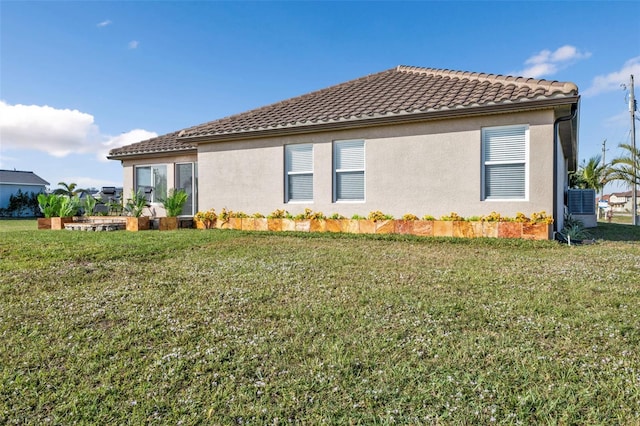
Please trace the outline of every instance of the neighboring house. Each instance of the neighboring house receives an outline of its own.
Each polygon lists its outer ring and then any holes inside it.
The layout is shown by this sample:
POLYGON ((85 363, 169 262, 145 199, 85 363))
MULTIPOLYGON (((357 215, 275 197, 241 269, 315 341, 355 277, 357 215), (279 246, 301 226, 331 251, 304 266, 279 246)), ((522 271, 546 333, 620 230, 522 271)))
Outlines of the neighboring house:
MULTIPOLYGON (((625 212, 632 213, 632 197, 633 193, 630 189, 629 191, 617 193, 612 193, 609 197, 609 204, 613 212, 625 212)), ((640 191, 636 193, 636 198, 640 201, 640 191)))
POLYGON ((51 184, 38 176, 34 173, 30 171, 4 170, 0 170, 0 209, 6 209, 9 205, 11 196, 16 194, 20 191, 25 194, 28 194, 32 192, 36 194, 46 191, 46 186, 51 184))
POLYGON ((347 216, 378 210, 399 217, 406 213, 438 216, 456 212, 462 216, 480 216, 495 211, 505 216, 543 211, 554 214, 557 229, 562 227, 569 171, 575 170, 578 144, 578 88, 572 83, 487 74, 402 66, 391 69, 277 103, 112 150, 107 158, 121 161, 124 169, 125 199, 135 189, 150 190, 152 207, 172 187, 186 188, 193 196, 192 206, 185 213, 212 208, 267 214, 277 209, 285 209, 295 214, 307 208, 330 215, 335 212, 347 216))

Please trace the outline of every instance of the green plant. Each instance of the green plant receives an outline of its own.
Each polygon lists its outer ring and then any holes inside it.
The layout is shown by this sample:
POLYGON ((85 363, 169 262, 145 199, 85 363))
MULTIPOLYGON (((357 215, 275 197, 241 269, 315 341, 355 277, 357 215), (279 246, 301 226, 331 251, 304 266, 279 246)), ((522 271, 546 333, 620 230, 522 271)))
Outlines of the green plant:
POLYGON ((482 220, 482 217, 480 216, 471 216, 466 219, 466 220, 472 222, 477 222, 482 220))
POLYGON ((227 209, 225 206, 221 211, 219 215, 218 214, 218 218, 222 223, 228 222, 228 220, 232 217, 233 213, 231 210, 227 210, 227 209))
POLYGON ((249 216, 249 215, 241 211, 235 211, 230 213, 230 218, 248 218, 249 216))
POLYGON ((351 219, 356 220, 363 220, 367 219, 365 217, 358 214, 353 214, 355 215, 352 215, 351 219))
POLYGON ((465 219, 457 214, 456 212, 452 212, 448 215, 441 216, 440 220, 445 221, 464 221, 465 219))
POLYGON ((342 215, 338 213, 333 213, 330 217, 329 215, 329 219, 338 220, 344 219, 346 218, 342 215))
POLYGON ((48 194, 40 193, 37 198, 40 211, 42 212, 45 218, 50 218, 59 216, 61 197, 55 194, 48 194))
POLYGON ((402 216, 402 220, 409 221, 413 221, 418 220, 418 217, 416 215, 409 213, 406 214, 402 216))
POLYGON ((266 217, 262 214, 258 212, 257 212, 252 215, 253 218, 260 219, 264 218, 266 217))
POLYGON ((188 196, 187 192, 181 189, 170 189, 168 193, 167 197, 161 201, 164 208, 166 212, 167 217, 175 217, 181 214, 184 206, 188 200, 188 196))
POLYGON ((93 214, 97 201, 92 195, 88 194, 87 194, 82 203, 82 206, 84 210, 84 214, 85 216, 89 216, 93 214))
POLYGON ((214 208, 204 211, 198 211, 195 216, 195 219, 203 223, 205 229, 209 229, 217 219, 217 215, 214 208))
POLYGON ((433 221, 437 219, 434 216, 430 215, 424 215, 422 218, 422 220, 429 221, 433 221))
POLYGON ((80 199, 76 196, 68 197, 70 196, 60 196, 60 202, 58 216, 61 217, 68 217, 76 215, 78 211, 80 204, 80 199))
POLYGON ((267 217, 270 219, 283 219, 288 213, 286 210, 278 209, 270 213, 267 217))
POLYGON ((393 220, 393 216, 388 214, 385 214, 380 211, 373 211, 371 212, 370 212, 367 218, 369 220, 376 222, 376 221, 393 220))
POLYGON ((529 218, 529 223, 535 224, 537 223, 552 224, 554 221, 553 217, 549 216, 545 211, 539 211, 541 212, 536 212, 532 213, 530 220, 529 218))
POLYGON ((502 221, 502 218, 500 214, 494 211, 493 210, 490 214, 482 217, 482 221, 487 222, 498 222, 502 221))
POLYGON ((145 197, 143 192, 140 190, 132 194, 132 198, 128 199, 124 207, 125 211, 131 216, 136 217, 140 217, 142 214, 144 209, 147 205, 147 201, 145 197))

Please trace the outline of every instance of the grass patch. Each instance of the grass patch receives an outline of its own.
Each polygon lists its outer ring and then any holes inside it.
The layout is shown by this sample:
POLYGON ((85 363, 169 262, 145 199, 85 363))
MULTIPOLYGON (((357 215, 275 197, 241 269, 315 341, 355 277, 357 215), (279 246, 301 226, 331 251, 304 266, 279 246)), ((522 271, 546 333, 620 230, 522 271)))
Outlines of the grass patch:
POLYGON ((566 247, 553 242, 435 239, 400 236, 366 236, 182 230, 174 232, 96 233, 9 229, 0 221, 0 336, 0 424, 132 423, 183 424, 373 423, 518 424, 632 424, 640 421, 640 244, 610 241, 588 246, 566 247))

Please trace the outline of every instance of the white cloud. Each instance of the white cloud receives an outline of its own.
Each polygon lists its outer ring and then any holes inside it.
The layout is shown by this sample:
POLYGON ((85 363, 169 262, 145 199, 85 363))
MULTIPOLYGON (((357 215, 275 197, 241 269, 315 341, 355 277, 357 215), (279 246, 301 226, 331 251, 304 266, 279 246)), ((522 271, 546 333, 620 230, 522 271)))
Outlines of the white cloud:
POLYGON ((529 58, 525 62, 525 68, 515 73, 527 77, 537 78, 554 74, 560 70, 565 68, 580 60, 591 57, 591 53, 578 50, 575 46, 565 45, 553 51, 546 49, 539 52, 529 58))
POLYGON ((128 43, 129 50, 130 49, 137 49, 139 45, 139 42, 135 40, 133 40, 128 43))
POLYGON ((102 142, 102 147, 98 152, 98 158, 102 161, 107 161, 106 156, 111 149, 118 148, 122 146, 142 141, 156 137, 157 133, 148 131, 143 129, 135 129, 117 136, 108 136, 106 141, 102 142))
POLYGON ((605 126, 610 127, 616 127, 625 126, 629 124, 630 120, 630 112, 625 109, 619 113, 610 117, 606 118, 604 122, 605 126))
POLYGON ((155 132, 138 129, 132 130, 115 137, 100 133, 98 126, 94 124, 94 119, 92 115, 75 110, 65 109, 57 109, 49 106, 27 105, 10 105, 0 100, 0 133, 2 137, 2 148, 18 150, 36 150, 45 152, 55 157, 64 157, 72 153, 78 154, 95 153, 100 161, 107 161, 105 157, 108 150, 157 136, 155 132))
POLYGON ((107 19, 97 24, 97 27, 101 27, 99 28, 105 27, 113 23, 112 22, 112 21, 107 19))
POLYGON ((628 84, 629 82, 630 75, 640 76, 640 56, 638 56, 627 60, 620 70, 609 73, 610 74, 596 76, 592 81, 591 86, 586 89, 583 93, 584 96, 594 96, 598 94, 612 91, 621 90, 621 84, 628 84))

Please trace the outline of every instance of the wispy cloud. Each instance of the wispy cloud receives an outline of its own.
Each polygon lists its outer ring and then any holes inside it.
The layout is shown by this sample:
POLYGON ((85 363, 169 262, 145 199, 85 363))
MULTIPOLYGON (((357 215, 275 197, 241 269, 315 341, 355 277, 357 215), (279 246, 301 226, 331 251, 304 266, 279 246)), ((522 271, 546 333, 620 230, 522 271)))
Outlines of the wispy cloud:
POLYGON ((29 105, 12 105, 0 100, 0 128, 3 149, 26 150, 36 150, 45 152, 54 157, 64 157, 72 153, 79 154, 94 153, 100 161, 106 161, 106 155, 110 149, 155 137, 156 133, 140 129, 136 129, 114 136, 101 133, 92 115, 75 110, 65 109, 57 109, 49 106, 29 105))
POLYGON ((107 19, 97 24, 97 28, 98 27, 100 28, 105 27, 109 25, 112 24, 112 21, 107 19))
POLYGON ((589 58, 592 54, 586 51, 581 51, 574 46, 569 45, 565 45, 553 51, 545 49, 528 58, 525 62, 525 68, 515 73, 527 77, 538 78, 544 76, 550 76, 580 60, 589 58))
POLYGON ((128 43, 129 50, 130 49, 137 49, 139 45, 139 42, 135 40, 133 40, 128 43))
POLYGON ((625 62, 621 69, 612 72, 605 75, 601 75, 597 76, 593 79, 591 84, 583 93, 584 96, 594 96, 603 93, 617 90, 621 90, 621 84, 628 84, 629 82, 630 75, 640 76, 640 55, 625 62))

